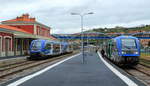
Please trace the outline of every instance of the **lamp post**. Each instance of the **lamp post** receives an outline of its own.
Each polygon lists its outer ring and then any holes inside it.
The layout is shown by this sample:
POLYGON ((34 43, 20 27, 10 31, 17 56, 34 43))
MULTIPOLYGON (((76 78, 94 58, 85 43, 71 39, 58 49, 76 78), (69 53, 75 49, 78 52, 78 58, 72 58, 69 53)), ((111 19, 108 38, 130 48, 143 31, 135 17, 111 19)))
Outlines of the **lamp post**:
POLYGON ((83 17, 86 15, 95 14, 92 12, 88 12, 90 13, 82 13, 84 14, 78 13, 71 13, 71 15, 79 15, 81 20, 81 36, 82 44, 81 42, 82 50, 82 57, 83 57, 82 61, 84 64, 84 40, 83 36, 84 38, 83 29, 83 17))
POLYGON ((87 36, 87 44, 86 42, 87 48, 87 52, 88 50, 88 33, 87 36))

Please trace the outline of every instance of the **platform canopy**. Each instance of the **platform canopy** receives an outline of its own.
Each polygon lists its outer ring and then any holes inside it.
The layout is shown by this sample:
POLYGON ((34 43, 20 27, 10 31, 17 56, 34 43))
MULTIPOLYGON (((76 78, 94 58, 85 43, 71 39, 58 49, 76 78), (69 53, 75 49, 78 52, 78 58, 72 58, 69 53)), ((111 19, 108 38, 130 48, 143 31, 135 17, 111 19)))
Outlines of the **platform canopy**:
POLYGON ((14 35, 14 38, 29 38, 38 39, 42 39, 53 40, 49 37, 45 37, 31 34, 23 32, 13 30, 4 28, 0 28, 0 32, 9 33, 14 35))

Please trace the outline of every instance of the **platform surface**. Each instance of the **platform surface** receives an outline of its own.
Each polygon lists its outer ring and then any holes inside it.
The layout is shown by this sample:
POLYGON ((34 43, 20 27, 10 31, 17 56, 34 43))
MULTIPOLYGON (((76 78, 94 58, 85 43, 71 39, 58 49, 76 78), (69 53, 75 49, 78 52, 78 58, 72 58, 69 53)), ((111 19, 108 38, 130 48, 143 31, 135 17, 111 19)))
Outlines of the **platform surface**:
POLYGON ((97 53, 88 53, 85 57, 85 61, 83 65, 82 60, 82 55, 79 55, 60 64, 45 72, 24 82, 19 85, 20 86, 127 86, 127 84, 112 72, 103 62, 99 57, 97 53))

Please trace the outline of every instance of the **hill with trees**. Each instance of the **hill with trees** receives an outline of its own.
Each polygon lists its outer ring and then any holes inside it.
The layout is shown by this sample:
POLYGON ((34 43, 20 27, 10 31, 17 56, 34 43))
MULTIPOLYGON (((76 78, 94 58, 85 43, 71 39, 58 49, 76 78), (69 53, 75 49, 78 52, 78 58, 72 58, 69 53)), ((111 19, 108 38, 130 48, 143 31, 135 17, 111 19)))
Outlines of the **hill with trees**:
POLYGON ((85 32, 95 32, 108 33, 122 33, 120 32, 126 33, 130 33, 135 31, 140 32, 146 31, 150 31, 150 25, 141 25, 143 26, 131 27, 123 27, 117 26, 113 28, 94 28, 91 30, 85 32))

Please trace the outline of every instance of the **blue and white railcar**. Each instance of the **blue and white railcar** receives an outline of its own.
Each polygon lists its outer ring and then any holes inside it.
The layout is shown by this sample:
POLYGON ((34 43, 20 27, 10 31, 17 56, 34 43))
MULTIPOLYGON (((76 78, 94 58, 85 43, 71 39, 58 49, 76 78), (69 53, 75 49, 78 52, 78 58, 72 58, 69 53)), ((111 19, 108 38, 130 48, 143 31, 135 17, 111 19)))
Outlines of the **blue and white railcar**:
POLYGON ((101 54, 104 54, 112 61, 120 65, 126 65, 130 64, 133 65, 137 65, 139 61, 140 53, 140 43, 138 39, 138 38, 131 36, 119 36, 115 38, 106 42, 104 46, 105 46, 104 49, 104 53, 101 54))
POLYGON ((45 40, 33 40, 30 45, 30 58, 40 58, 38 57, 42 58, 48 55, 51 55, 52 53, 52 45, 53 43, 49 41, 45 40))
POLYGON ((69 52, 67 51, 69 47, 69 43, 65 42, 54 41, 44 40, 34 40, 31 42, 30 49, 30 58, 36 58, 34 59, 39 58, 44 58, 48 56, 60 55, 69 52))
POLYGON ((65 42, 61 42, 61 51, 60 49, 61 53, 67 53, 67 48, 68 50, 69 43, 65 42))

